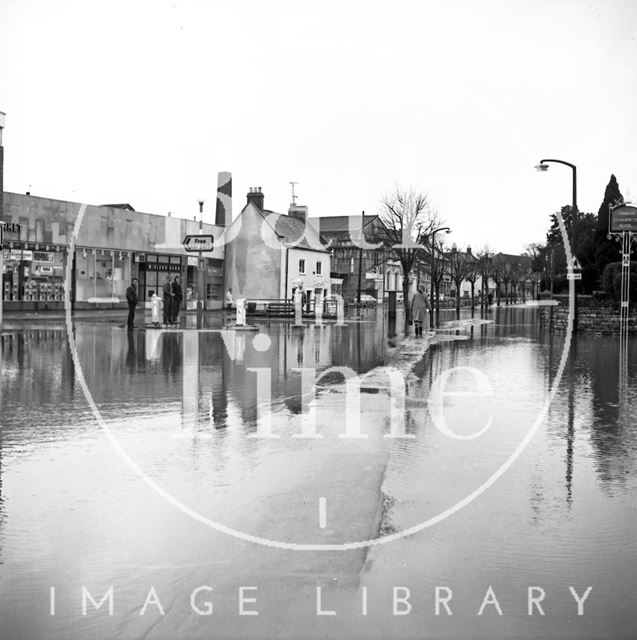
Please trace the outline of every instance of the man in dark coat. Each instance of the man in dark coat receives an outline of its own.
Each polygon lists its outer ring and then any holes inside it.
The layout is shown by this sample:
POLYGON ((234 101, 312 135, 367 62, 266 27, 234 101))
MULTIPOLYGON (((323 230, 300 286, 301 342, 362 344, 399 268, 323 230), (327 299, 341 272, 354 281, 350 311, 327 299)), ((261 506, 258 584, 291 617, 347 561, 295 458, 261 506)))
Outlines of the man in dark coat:
POLYGON ((172 321, 177 324, 178 317, 180 310, 183 298, 183 293, 182 288, 180 284, 180 275, 175 275, 172 285, 172 292, 173 296, 172 301, 172 321))
POLYGON ((138 284, 137 278, 133 278, 130 285, 127 289, 126 294, 126 298, 128 303, 128 307, 129 311, 128 314, 127 327, 134 327, 134 319, 136 306, 138 302, 137 284, 138 284))
POLYGON ((172 286, 170 274, 167 274, 166 279, 164 283, 162 288, 163 296, 163 324, 170 324, 172 321, 172 301, 173 295, 172 290, 172 286))

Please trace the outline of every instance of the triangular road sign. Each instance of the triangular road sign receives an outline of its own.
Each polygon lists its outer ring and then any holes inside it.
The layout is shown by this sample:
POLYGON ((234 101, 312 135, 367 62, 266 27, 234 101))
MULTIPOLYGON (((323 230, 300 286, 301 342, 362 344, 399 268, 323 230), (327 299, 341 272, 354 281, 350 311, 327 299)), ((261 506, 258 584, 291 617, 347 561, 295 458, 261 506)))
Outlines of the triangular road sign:
POLYGON ((582 268, 580 263, 575 256, 572 256, 572 258, 568 264, 568 269, 571 270, 578 271, 582 269, 582 268))

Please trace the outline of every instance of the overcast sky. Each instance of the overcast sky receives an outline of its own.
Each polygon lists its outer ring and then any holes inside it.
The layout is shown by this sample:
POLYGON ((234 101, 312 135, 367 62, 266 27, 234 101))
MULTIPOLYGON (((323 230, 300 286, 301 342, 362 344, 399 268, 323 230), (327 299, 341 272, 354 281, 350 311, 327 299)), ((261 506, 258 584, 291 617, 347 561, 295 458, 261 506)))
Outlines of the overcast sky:
POLYGON ((635 1, 351 2, 225 2, 170 0, 58 0, 0 0, 0 110, 7 113, 5 136, 5 190, 90 203, 129 202, 139 211, 188 217, 196 215, 202 196, 212 222, 218 171, 233 173, 235 216, 243 205, 249 186, 262 186, 267 208, 285 212, 290 201, 290 181, 298 182, 299 203, 309 206, 311 216, 378 212, 379 198, 398 184, 426 191, 453 233, 448 242, 520 253, 528 242, 544 240, 550 214, 571 199, 571 171, 555 164, 545 175, 532 168, 543 157, 564 159, 578 165, 579 209, 597 212, 611 173, 616 175, 624 196, 637 197, 637 9, 635 1))

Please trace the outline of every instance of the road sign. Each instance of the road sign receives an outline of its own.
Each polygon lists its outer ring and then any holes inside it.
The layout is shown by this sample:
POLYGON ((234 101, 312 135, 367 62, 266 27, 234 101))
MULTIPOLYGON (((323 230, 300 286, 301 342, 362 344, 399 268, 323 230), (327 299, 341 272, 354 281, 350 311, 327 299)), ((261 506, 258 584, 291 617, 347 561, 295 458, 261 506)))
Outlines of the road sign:
POLYGON ((567 279, 570 280, 581 280, 582 276, 581 272, 577 271, 573 271, 575 272, 568 272, 567 275, 567 279))
POLYGON ((637 206, 622 204, 610 209, 609 229, 610 233, 615 233, 627 231, 637 232, 637 206))
POLYGON ((214 236, 210 234, 204 234, 200 235, 187 235, 183 241, 184 250, 191 252, 211 252, 214 248, 214 236))
POLYGON ((582 267, 581 266, 581 265, 575 256, 573 256, 567 266, 568 270, 580 271, 582 267))

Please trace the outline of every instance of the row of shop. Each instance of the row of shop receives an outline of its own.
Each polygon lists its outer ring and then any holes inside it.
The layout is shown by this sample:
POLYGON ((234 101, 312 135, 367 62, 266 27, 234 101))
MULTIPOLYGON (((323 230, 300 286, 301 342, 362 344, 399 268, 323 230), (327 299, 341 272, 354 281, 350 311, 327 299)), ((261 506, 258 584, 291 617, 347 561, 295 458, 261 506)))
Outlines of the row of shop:
MULTIPOLYGON (((69 268, 71 286, 70 299, 77 303, 109 302, 115 304, 125 302, 126 290, 134 276, 138 281, 138 294, 141 302, 149 301, 155 291, 161 294, 161 288, 168 274, 180 276, 184 290, 184 307, 194 307, 196 301, 199 266, 199 257, 102 249, 91 247, 77 247, 71 255, 67 246, 33 244, 12 242, 4 243, 2 273, 2 299, 7 310, 32 306, 24 303, 48 302, 63 304, 65 285, 69 268)), ((205 297, 208 306, 220 305, 223 295, 223 260, 203 258, 205 297)))
MULTIPOLYGON (((185 251, 183 240, 187 235, 201 232, 199 222, 138 212, 128 205, 87 205, 27 195, 3 192, 1 273, 2 277, 1 296, 5 310, 53 309, 64 307, 65 287, 69 287, 69 298, 77 309, 102 304, 126 307, 126 291, 133 277, 138 279, 138 295, 141 302, 148 302, 155 292, 160 293, 167 274, 180 276, 184 295, 184 308, 195 308, 197 299, 204 298, 206 308, 221 308, 223 301, 224 256, 222 243, 216 244, 213 251, 200 255, 185 251), (199 292, 200 269, 202 271, 203 291, 199 292)), ((224 229, 203 223, 203 232, 218 238, 224 229)))

